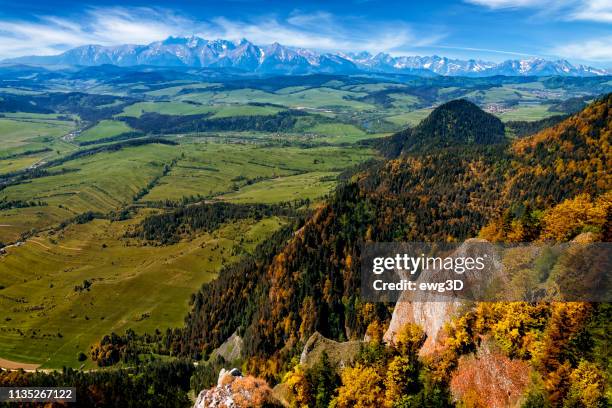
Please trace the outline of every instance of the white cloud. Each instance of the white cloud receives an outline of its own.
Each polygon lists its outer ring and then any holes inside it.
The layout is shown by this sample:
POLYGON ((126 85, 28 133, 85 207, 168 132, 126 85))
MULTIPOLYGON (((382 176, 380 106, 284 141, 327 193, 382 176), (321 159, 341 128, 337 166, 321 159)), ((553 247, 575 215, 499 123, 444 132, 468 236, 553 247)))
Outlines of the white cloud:
POLYGON ((330 13, 321 11, 313 13, 302 13, 298 11, 294 11, 287 19, 288 23, 295 26, 300 26, 304 28, 309 27, 320 27, 324 24, 333 24, 336 22, 334 16, 330 13))
POLYGON ((553 1, 549 0, 466 0, 464 2, 487 7, 491 9, 516 8, 535 7, 541 7, 549 4, 553 1))
POLYGON ((571 58, 579 60, 596 61, 612 61, 612 36, 608 37, 593 39, 560 45, 555 47, 551 50, 551 54, 561 56, 567 58, 571 58))
MULTIPOLYGON (((444 34, 418 36, 410 26, 401 22, 385 22, 387 28, 369 24, 357 18, 346 17, 341 20, 336 19, 332 14, 319 12, 311 14, 294 13, 285 20, 280 20, 274 16, 262 17, 247 21, 234 21, 221 17, 212 20, 213 26, 207 29, 212 30, 221 37, 235 40, 246 38, 258 44, 267 44, 278 42, 285 45, 323 50, 332 50, 353 51, 357 50, 380 51, 388 51, 408 45, 418 47, 431 44, 441 38, 444 34)), ((210 37, 210 33, 203 32, 201 36, 210 37)))
POLYGON ((208 39, 221 38, 237 40, 245 38, 258 44, 277 42, 291 46, 313 48, 323 50, 354 50, 389 51, 402 47, 419 47, 431 44, 444 36, 440 31, 435 35, 417 35, 411 26, 401 22, 387 22, 386 28, 370 24, 359 18, 344 18, 340 20, 328 13, 321 12, 308 14, 295 12, 283 20, 273 15, 244 20, 232 20, 222 17, 213 18, 207 21, 197 21, 165 9, 112 7, 108 8, 92 8, 71 19, 52 16, 40 16, 34 21, 0 20, 0 58, 28 55, 45 55, 56 54, 73 47, 88 44, 113 45, 122 44, 144 44, 164 39, 171 35, 176 36, 196 34, 208 39))
POLYGON ((192 27, 187 20, 176 16, 167 11, 144 8, 133 9, 117 8, 111 8, 103 9, 96 8, 90 9, 81 16, 72 20, 50 16, 43 16, 34 21, 0 21, 0 57, 10 57, 20 55, 44 55, 55 54, 72 47, 89 44, 112 45, 122 43, 145 43, 165 38, 170 35, 182 34, 185 27, 192 27))
POLYGON ((578 20, 608 23, 612 23, 612 1, 608 0, 464 0, 464 2, 472 4, 486 7, 493 10, 504 9, 513 9, 528 8, 535 9, 544 15, 553 15, 556 19, 569 21, 578 20))
POLYGON ((474 51, 495 54, 507 55, 525 57, 537 57, 540 55, 518 52, 510 51, 494 49, 485 48, 465 47, 454 46, 436 45, 435 48, 446 49, 465 51, 474 51))
POLYGON ((576 20, 582 20, 612 23, 612 1, 608 0, 592 0, 583 2, 582 6, 574 11, 569 17, 576 20))
POLYGON ((96 9, 91 12, 95 22, 92 26, 92 35, 105 43, 115 44, 124 43, 141 44, 165 38, 171 35, 179 35, 186 34, 195 25, 192 21, 168 11, 145 8, 128 9, 122 8, 115 8, 111 9, 96 9))

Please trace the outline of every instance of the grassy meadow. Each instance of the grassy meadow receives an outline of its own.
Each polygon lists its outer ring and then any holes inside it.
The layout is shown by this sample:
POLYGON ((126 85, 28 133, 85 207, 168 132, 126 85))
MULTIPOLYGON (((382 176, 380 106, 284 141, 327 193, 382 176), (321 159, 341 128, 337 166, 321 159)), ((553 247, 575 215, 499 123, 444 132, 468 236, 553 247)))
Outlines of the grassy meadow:
POLYGON ((505 122, 510 121, 533 121, 543 119, 552 116, 561 114, 560 112, 550 111, 546 105, 526 105, 524 106, 519 106, 514 109, 501 113, 497 115, 501 120, 505 122))
MULTIPOLYGON (((315 173, 323 171, 339 171, 368 159, 373 153, 367 149, 348 147, 324 147, 305 149, 294 147, 262 147, 255 145, 224 144, 206 143, 208 144, 195 143, 182 146, 183 150, 178 160, 167 175, 161 178, 154 188, 141 200, 145 201, 170 200, 178 197, 197 195, 212 197, 229 192, 240 192, 281 176, 315 173)), ((302 198, 314 198, 312 192, 302 197, 289 194, 290 200, 302 198)), ((282 194, 286 186, 279 184, 274 188, 282 194)), ((264 197, 260 202, 269 202, 264 197)))
POLYGON ((219 198, 230 202, 241 203, 275 203, 291 201, 301 199, 308 199, 315 200, 323 196, 331 191, 335 185, 335 178, 338 174, 334 172, 308 172, 308 173, 286 176, 281 176, 250 185, 244 187, 235 192, 230 193, 219 196, 219 198))
POLYGON ((123 112, 118 116, 126 116, 139 117, 144 113, 154 112, 167 115, 184 115, 211 114, 211 118, 215 118, 239 116, 271 115, 283 110, 282 108, 267 106, 243 105, 239 104, 231 105, 209 105, 188 103, 177 101, 175 102, 142 102, 131 105, 125 108, 123 112))
POLYGON ((226 225, 209 234, 201 234, 190 241, 168 246, 146 246, 123 237, 127 227, 137 221, 115 222, 97 220, 81 225, 73 225, 57 234, 39 234, 29 239, 24 245, 7 249, 0 265, 0 284, 7 287, 0 292, 0 308, 4 311, 0 326, 0 356, 6 359, 22 362, 39 364, 43 367, 80 366, 77 357, 79 352, 87 353, 89 346, 111 332, 123 333, 128 327, 142 333, 180 326, 189 308, 188 302, 190 295, 204 283, 215 277, 222 265, 237 259, 238 254, 250 251, 283 223, 282 219, 274 217, 257 221, 247 220, 226 225), (92 283, 89 290, 82 291, 74 290, 86 280, 92 283))
MULTIPOLYGON (((277 203, 307 199, 316 202, 333 190, 340 173, 377 155, 360 141, 380 137, 419 123, 438 105, 451 99, 468 98, 483 107, 489 104, 513 105, 508 111, 497 115, 503 120, 535 120, 556 114, 549 108, 561 97, 581 96, 585 91, 579 87, 574 93, 547 88, 542 81, 488 86, 465 84, 436 85, 413 83, 413 78, 294 77, 284 82, 274 78, 245 79, 241 77, 225 82, 191 76, 160 81, 119 82, 94 80, 75 83, 65 80, 49 82, 45 91, 36 86, 0 89, 3 96, 26 98, 54 92, 59 105, 48 107, 54 113, 0 112, 0 249, 0 310, 0 359, 37 364, 45 368, 80 367, 77 355, 111 332, 122 333, 130 327, 140 333, 182 326, 191 293, 218 274, 221 267, 237 260, 241 254, 250 252, 288 220, 277 217, 229 222, 210 233, 203 233, 171 245, 151 245, 125 235, 148 214, 170 210, 164 207, 185 201, 218 200, 236 204, 277 203), (134 146, 107 139, 135 131, 125 121, 155 112, 183 121, 185 115, 206 115, 206 119, 235 118, 236 123, 249 117, 280 117, 295 121, 279 130, 253 131, 238 127, 225 131, 154 135, 165 140, 134 146), (77 89, 87 89, 88 96, 75 103, 60 97, 77 89), (75 218, 87 212, 97 213, 95 219, 76 223, 75 218), (90 290, 78 290, 85 280, 92 283, 90 290), (112 217, 123 210, 128 215, 119 221, 112 217), (79 157, 69 155, 86 152, 79 157)), ((94 367, 88 359, 84 367, 94 367)))
POLYGON ((133 130, 124 122, 112 120, 102 120, 97 124, 79 134, 75 139, 79 142, 89 142, 101 139, 103 139, 119 135, 133 130))
MULTIPOLYGON (((0 326, 0 357, 15 362, 38 364, 44 368, 79 367, 78 352, 87 353, 91 345, 110 332, 122 333, 130 327, 140 333, 180 326, 188 308, 188 297, 203 283, 215 277, 221 267, 236 260, 276 230, 285 221, 276 217, 256 221, 246 220, 226 224, 216 231, 201 234, 189 241, 167 246, 151 246, 125 237, 125 232, 151 210, 142 207, 149 201, 174 200, 198 195, 241 203, 270 203, 303 199, 317 200, 329 192, 339 171, 368 159, 374 153, 362 147, 324 146, 306 149, 295 146, 266 147, 254 144, 200 142, 197 138, 186 138, 175 146, 152 144, 90 155, 49 167, 50 175, 7 187, 0 191, 0 200, 34 200, 44 205, 0 210, 0 242, 24 242, 6 249, 0 257, 0 310, 4 311, 0 326), (63 229, 57 226, 88 210, 103 214, 135 204, 141 208, 139 214, 126 221, 93 220, 84 224, 70 224, 63 229), (74 291, 86 280, 94 283, 89 291, 74 291), (137 193, 148 186, 149 192, 137 198, 137 193), (20 238, 23 233, 32 234, 26 240, 20 238)), ((97 126, 113 130, 109 124, 102 123, 97 126)), ((95 136, 106 137, 110 133, 102 132, 95 136)), ((84 367, 92 367, 94 363, 88 360, 84 367)))

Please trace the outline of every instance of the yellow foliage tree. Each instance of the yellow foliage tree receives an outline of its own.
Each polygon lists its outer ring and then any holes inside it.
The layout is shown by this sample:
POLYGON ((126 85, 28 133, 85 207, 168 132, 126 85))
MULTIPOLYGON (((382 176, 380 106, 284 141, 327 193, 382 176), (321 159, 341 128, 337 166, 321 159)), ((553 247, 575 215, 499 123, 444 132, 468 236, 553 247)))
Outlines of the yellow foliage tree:
POLYGON ((418 352, 426 340, 426 335, 419 325, 408 323, 401 327, 394 341, 393 345, 399 352, 403 356, 409 356, 414 359, 418 354, 418 352))
POLYGON ((393 408, 402 396, 415 392, 418 385, 418 366, 409 357, 403 356, 397 356, 388 364, 386 376, 384 381, 385 389, 385 407, 393 408))
POLYGON ((570 387, 568 395, 568 399, 572 402, 580 402, 586 408, 597 408, 603 406, 604 402, 605 384, 605 379, 603 374, 596 364, 582 360, 577 367, 570 375, 570 387))
POLYGON ((300 408, 307 408, 312 402, 312 395, 313 393, 309 383, 306 379, 304 371, 300 365, 298 365, 286 375, 283 382, 289 387, 295 399, 295 400, 291 407, 300 408))
POLYGON ((375 368, 357 364, 353 367, 349 367, 344 369, 341 374, 341 380, 342 384, 338 390, 338 396, 332 401, 331 405, 340 408, 363 408, 380 407, 384 406, 384 401, 383 378, 375 368))
POLYGON ((558 241, 565 241, 571 239, 578 233, 582 231, 588 226, 596 228, 601 228, 605 223, 607 219, 607 214, 612 205, 612 193, 608 193, 603 195, 593 202, 589 194, 581 194, 571 199, 566 200, 544 213, 543 220, 543 230, 541 236, 542 239, 550 239, 558 241))

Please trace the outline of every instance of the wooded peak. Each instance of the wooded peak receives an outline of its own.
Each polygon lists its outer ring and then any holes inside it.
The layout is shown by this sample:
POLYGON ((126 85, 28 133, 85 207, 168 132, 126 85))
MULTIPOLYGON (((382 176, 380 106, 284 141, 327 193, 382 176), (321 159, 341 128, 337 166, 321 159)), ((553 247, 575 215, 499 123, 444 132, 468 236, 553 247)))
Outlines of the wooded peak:
POLYGON ((485 112, 473 103, 463 99, 448 102, 439 106, 425 119, 419 124, 415 130, 422 138, 428 139, 439 147, 443 147, 452 144, 491 144, 501 142, 504 138, 504 124, 495 116, 485 112))

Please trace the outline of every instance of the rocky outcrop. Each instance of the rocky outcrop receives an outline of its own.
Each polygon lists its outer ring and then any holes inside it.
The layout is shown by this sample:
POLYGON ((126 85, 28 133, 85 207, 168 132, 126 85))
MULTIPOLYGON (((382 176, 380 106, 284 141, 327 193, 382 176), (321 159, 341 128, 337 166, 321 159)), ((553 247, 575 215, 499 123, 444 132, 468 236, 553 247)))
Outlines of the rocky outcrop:
POLYGON ((211 353, 209 360, 214 361, 218 358, 216 357, 222 357, 225 362, 229 363, 233 362, 241 357, 243 348, 243 339, 234 332, 227 340, 211 353))
POLYGON ((200 392, 193 408, 242 408, 279 407, 283 406, 272 396, 272 391, 266 382, 260 379, 250 376, 243 376, 239 369, 234 368, 230 370, 222 369, 219 374, 217 386, 210 389, 200 392))
POLYGON ((444 334, 443 328, 446 323, 450 321, 461 304, 460 302, 420 302, 404 301, 400 300, 395 307, 389 327, 382 339, 387 343, 393 343, 401 328, 408 323, 412 323, 416 324, 422 328, 427 336, 426 340, 419 352, 423 355, 431 354, 442 342, 444 334))
MULTIPOLYGON (((465 302, 465 298, 450 294, 441 294, 437 292, 414 292, 404 291, 396 304, 388 330, 384 333, 383 340, 387 343, 393 343, 402 326, 408 323, 418 324, 428 336, 420 352, 422 355, 432 354, 442 342, 444 334, 444 327, 456 314, 459 309, 465 302)), ((461 278, 470 292, 477 292, 488 286, 493 279, 498 279, 494 271, 501 270, 498 260, 493 260, 489 268, 484 271, 475 271, 466 272, 461 278)), ((443 282, 449 279, 456 279, 457 277, 453 271, 440 269, 423 271, 417 280, 417 284, 421 282, 443 282)), ((452 255, 453 257, 468 256, 474 251, 482 251, 482 245, 488 245, 487 240, 477 239, 470 239, 461 245, 452 255)))
POLYGON ((337 342, 327 338, 315 331, 310 337, 306 343, 300 357, 300 364, 305 367, 309 367, 319 361, 323 352, 327 353, 330 363, 335 366, 341 368, 346 366, 353 362, 355 357, 359 351, 361 342, 359 341, 337 342))

